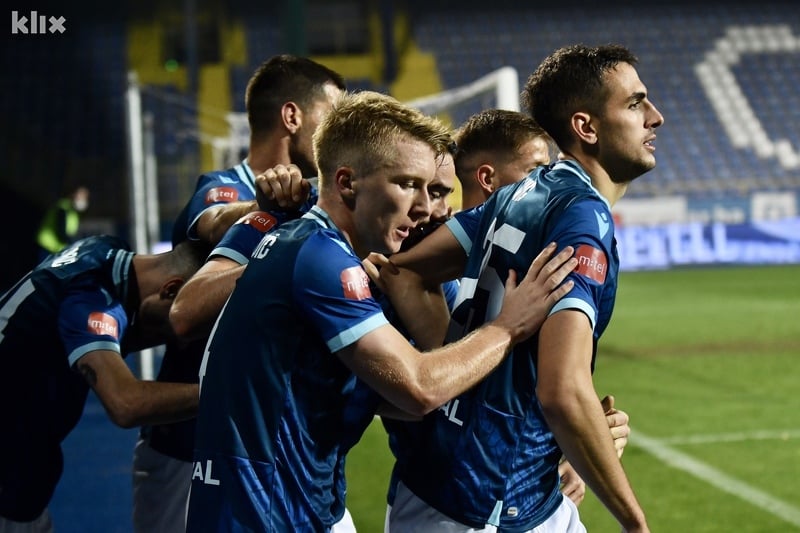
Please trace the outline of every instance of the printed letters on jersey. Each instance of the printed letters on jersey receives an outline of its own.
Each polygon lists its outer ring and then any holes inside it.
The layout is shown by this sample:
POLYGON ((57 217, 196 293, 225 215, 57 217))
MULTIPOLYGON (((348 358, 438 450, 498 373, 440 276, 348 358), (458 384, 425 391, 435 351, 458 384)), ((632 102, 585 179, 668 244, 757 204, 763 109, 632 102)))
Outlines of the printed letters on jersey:
POLYGON ((578 265, 575 270, 579 274, 589 278, 600 284, 605 282, 606 275, 608 268, 607 259, 603 251, 586 244, 579 246, 574 255, 578 261, 578 265))
POLYGON ((342 271, 340 278, 345 297, 357 300, 363 300, 371 297, 371 292, 369 288, 369 279, 365 271, 361 267, 355 266, 346 269, 342 271))
POLYGON ((98 335, 104 335, 111 336, 118 340, 118 325, 116 319, 110 315, 102 312, 94 312, 89 314, 87 328, 90 333, 98 335))
POLYGON ((228 203, 238 201, 239 193, 237 189, 233 187, 222 186, 220 187, 215 187, 211 189, 206 193, 205 202, 207 204, 211 204, 219 202, 224 202, 228 203))
POLYGON ((249 225, 262 232, 262 233, 266 232, 272 228, 278 223, 275 217, 268 213, 263 211, 254 211, 245 215, 239 219, 238 223, 249 225))

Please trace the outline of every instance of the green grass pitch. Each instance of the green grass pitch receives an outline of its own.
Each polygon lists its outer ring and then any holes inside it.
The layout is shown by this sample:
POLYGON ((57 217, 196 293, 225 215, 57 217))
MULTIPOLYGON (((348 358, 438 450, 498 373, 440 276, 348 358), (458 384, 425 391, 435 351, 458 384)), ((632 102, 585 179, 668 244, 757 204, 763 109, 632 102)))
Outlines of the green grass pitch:
MULTIPOLYGON (((622 461, 654 531, 759 533, 800 531, 800 266, 752 267, 701 268, 622 273, 614 316, 600 343, 595 374, 597 393, 616 395, 617 406, 630 414, 633 434, 622 461)), ((382 532, 386 489, 391 459, 382 425, 376 420, 347 459, 348 505, 360 533, 382 532)), ((589 490, 579 509, 589 532, 617 533, 620 528, 589 490)))

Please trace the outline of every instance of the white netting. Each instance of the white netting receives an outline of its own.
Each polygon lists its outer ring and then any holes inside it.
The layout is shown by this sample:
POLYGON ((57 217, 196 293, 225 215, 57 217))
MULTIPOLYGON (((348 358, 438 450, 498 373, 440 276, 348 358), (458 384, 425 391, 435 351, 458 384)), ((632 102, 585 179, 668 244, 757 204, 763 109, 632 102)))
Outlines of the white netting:
POLYGON ((449 116, 454 127, 460 124, 471 115, 480 111, 491 108, 495 108, 519 111, 519 82, 517 70, 512 67, 506 66, 483 76, 470 83, 428 96, 409 101, 406 103, 419 109, 427 114, 440 116, 445 115, 449 116))

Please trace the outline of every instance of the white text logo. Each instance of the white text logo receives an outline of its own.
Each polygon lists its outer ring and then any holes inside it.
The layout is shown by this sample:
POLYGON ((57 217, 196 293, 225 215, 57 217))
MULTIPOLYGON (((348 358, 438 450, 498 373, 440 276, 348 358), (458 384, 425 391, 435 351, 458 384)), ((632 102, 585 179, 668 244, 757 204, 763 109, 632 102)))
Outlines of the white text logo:
POLYGON ((11 34, 52 34, 57 32, 63 34, 66 30, 65 25, 66 19, 62 16, 57 17, 40 15, 35 11, 31 11, 29 16, 20 16, 19 11, 12 11, 11 16, 11 34))

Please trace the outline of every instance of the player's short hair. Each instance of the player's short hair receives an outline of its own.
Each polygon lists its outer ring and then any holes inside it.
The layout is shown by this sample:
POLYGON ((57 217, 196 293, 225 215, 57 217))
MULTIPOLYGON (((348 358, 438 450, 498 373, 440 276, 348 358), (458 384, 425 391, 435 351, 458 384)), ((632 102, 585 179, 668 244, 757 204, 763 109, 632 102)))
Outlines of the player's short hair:
POLYGON ((178 244, 171 250, 162 254, 167 260, 167 264, 166 269, 170 275, 177 276, 187 280, 198 271, 205 262, 208 255, 208 249, 198 241, 185 240, 178 244))
POLYGON ((391 96, 371 91, 363 91, 355 93, 346 93, 323 119, 313 136, 313 143, 316 163, 320 173, 321 187, 327 177, 332 176, 340 166, 350 166, 365 175, 393 161, 396 155, 395 145, 398 138, 405 136, 422 141, 431 147, 437 156, 441 156, 447 152, 452 140, 449 130, 442 122, 400 102, 391 96))
POLYGON ((257 135, 275 127, 279 118, 279 109, 287 102, 295 102, 302 110, 307 110, 314 101, 326 98, 325 88, 326 84, 332 84, 343 91, 346 87, 344 79, 341 75, 329 68, 308 58, 285 54, 272 56, 258 67, 249 80, 245 95, 245 103, 249 124, 252 132, 257 135))
POLYGON ((636 64, 638 60, 635 55, 623 46, 614 44, 591 47, 579 44, 559 48, 547 57, 528 78, 522 93, 523 104, 528 112, 562 149, 570 143, 570 119, 575 112, 584 111, 597 115, 601 112, 608 96, 608 92, 604 79, 607 72, 621 63, 636 64))
POLYGON ((465 162, 470 155, 484 151, 507 154, 511 157, 515 156, 523 145, 535 138, 542 137, 549 145, 552 141, 543 128, 531 117, 521 112, 498 109, 487 109, 470 116, 456 131, 454 137, 457 148, 454 157, 457 176, 465 176, 471 173, 472 169, 466 168, 465 162))

